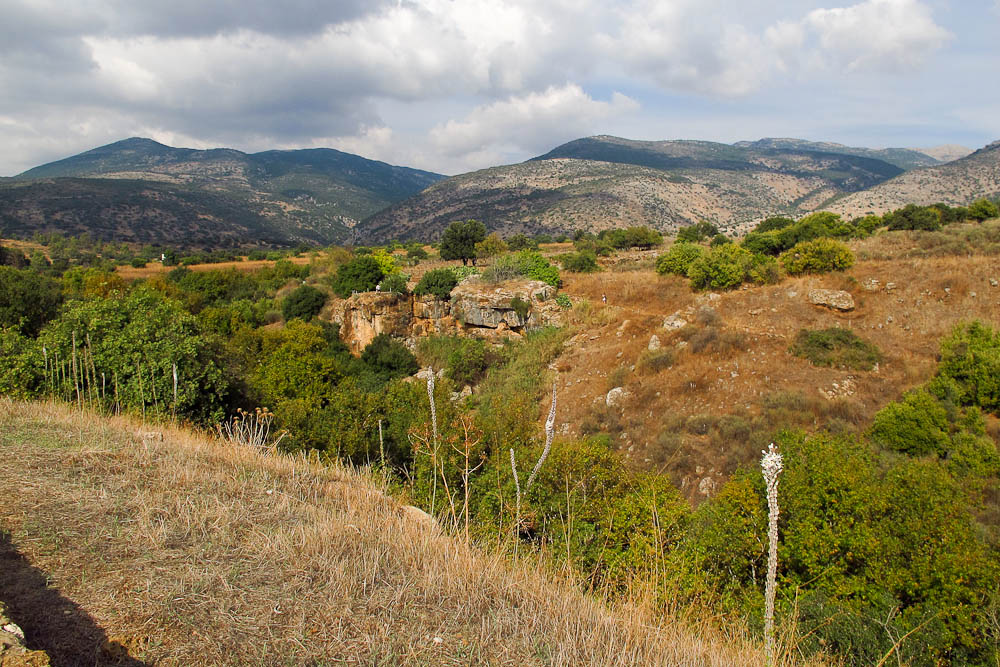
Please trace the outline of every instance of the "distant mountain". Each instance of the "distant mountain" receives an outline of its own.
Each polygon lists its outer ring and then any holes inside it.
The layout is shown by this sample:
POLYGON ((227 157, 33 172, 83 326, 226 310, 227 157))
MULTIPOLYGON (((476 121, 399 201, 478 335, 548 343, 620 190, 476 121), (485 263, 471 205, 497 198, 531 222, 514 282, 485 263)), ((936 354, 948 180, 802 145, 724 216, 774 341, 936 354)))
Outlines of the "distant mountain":
POLYGON ((961 145, 949 144, 932 147, 922 148, 916 148, 912 149, 930 156, 941 162, 950 162, 967 156, 974 151, 961 145))
POLYGON ((249 154, 227 148, 200 150, 169 147, 149 139, 131 138, 28 170, 10 181, 0 181, 0 229, 22 234, 57 227, 70 220, 74 229, 91 229, 95 235, 114 234, 113 238, 141 238, 150 242, 201 245, 216 236, 239 243, 254 243, 265 237, 283 243, 328 243, 346 240, 358 221, 383 208, 406 198, 444 177, 439 174, 391 165, 330 149, 271 151, 249 154), (59 196, 61 187, 73 196, 59 196), (142 229, 130 229, 131 219, 142 229), (186 232, 179 234, 180 219, 186 232))
POLYGON ((870 214, 881 214, 912 203, 927 205, 940 202, 952 205, 965 205, 976 199, 983 197, 995 198, 1000 196, 1000 141, 996 141, 960 159, 933 167, 909 171, 890 180, 864 191, 851 194, 831 203, 827 209, 852 217, 870 214))
POLYGON ((893 148, 875 149, 856 147, 851 147, 831 142, 812 142, 800 139, 786 138, 767 138, 754 141, 746 141, 736 142, 733 146, 757 149, 801 150, 852 155, 877 159, 894 165, 905 170, 936 165, 946 160, 916 149, 902 148, 893 148))
POLYGON ((616 226, 646 224, 667 232, 699 220, 713 220, 724 229, 737 230, 765 216, 780 213, 796 215, 815 210, 836 197, 865 189, 903 173, 901 167, 870 157, 803 149, 739 146, 701 141, 635 141, 609 136, 598 136, 572 141, 524 163, 488 169, 445 179, 413 197, 371 216, 357 227, 358 235, 376 242, 394 238, 436 238, 451 221, 472 218, 482 220, 488 228, 506 235, 518 232, 571 232, 577 229, 597 230, 616 226))

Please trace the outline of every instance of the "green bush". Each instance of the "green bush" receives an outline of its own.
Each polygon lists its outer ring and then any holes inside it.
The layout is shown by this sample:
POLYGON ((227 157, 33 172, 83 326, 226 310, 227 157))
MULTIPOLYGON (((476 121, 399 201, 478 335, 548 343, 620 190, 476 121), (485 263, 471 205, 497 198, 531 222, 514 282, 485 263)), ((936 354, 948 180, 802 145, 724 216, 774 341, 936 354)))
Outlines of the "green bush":
POLYGON ((976 201, 969 205, 967 212, 968 218, 981 222, 987 219, 996 218, 1000 215, 997 204, 984 198, 976 201))
POLYGON ((915 230, 936 231, 942 227, 942 217, 940 211, 933 207, 918 206, 912 203, 904 207, 883 215, 883 223, 888 225, 890 230, 915 230))
POLYGON ((781 216, 773 216, 764 220, 755 227, 753 231, 763 233, 786 228, 796 224, 793 219, 781 216))
POLYGON ((405 295, 408 294, 408 282, 409 276, 401 272, 397 272, 382 279, 380 286, 381 291, 386 292, 397 293, 405 295))
POLYGON ((562 308, 571 308, 573 304, 569 296, 563 293, 558 293, 555 298, 555 302, 562 308))
POLYGON ((719 233, 718 226, 706 221, 702 221, 686 227, 680 227, 677 232, 675 242, 686 242, 695 243, 700 242, 708 238, 713 237, 719 233))
POLYGON ((373 291, 378 284, 385 276, 377 260, 368 254, 356 258, 339 267, 336 275, 331 284, 335 293, 342 298, 347 298, 354 292, 364 292, 373 291))
POLYGON ((657 350, 645 350, 639 357, 636 363, 636 370, 639 374, 644 375, 655 374, 672 366, 674 361, 673 349, 664 347, 657 350))
POLYGON ((792 275, 797 275, 803 273, 823 273, 831 271, 848 269, 854 262, 854 255, 845 244, 829 238, 818 238, 813 240, 801 242, 782 254, 779 258, 786 272, 792 275))
POLYGON ((447 365, 446 376, 458 385, 474 385, 480 382, 489 368, 503 362, 503 356, 494 350, 483 340, 471 338, 459 338, 447 356, 447 365))
POLYGON ((143 257, 135 257, 131 259, 130 264, 133 268, 143 268, 147 266, 148 260, 143 257))
POLYGON ((520 274, 526 277, 544 282, 557 288, 561 282, 558 268, 549 263, 541 254, 535 251, 527 250, 523 250, 513 255, 518 270, 520 274))
POLYGON ((530 302, 520 298, 519 296, 514 296, 511 301, 510 305, 522 322, 526 322, 530 311, 531 306, 530 302))
POLYGON ((282 305, 283 318, 287 321, 297 318, 307 321, 319 314, 326 302, 326 294, 312 286, 302 285, 289 294, 285 299, 282 305))
POLYGON ((556 259, 561 263, 563 269, 567 271, 581 273, 591 273, 601 270, 596 259, 596 254, 591 251, 582 251, 575 253, 568 253, 560 256, 556 259))
POLYGON ((671 274, 686 276, 690 265, 705 254, 705 249, 693 243, 677 241, 673 244, 667 252, 659 256, 656 262, 656 272, 662 275, 671 274))
POLYGON ((414 295, 421 296, 430 294, 441 300, 449 300, 451 291, 457 286, 458 281, 453 270, 446 268, 440 268, 431 270, 425 273, 417 284, 414 289, 414 295))
POLYGON ((952 423, 947 409, 937 398, 925 389, 918 389, 906 393, 901 401, 890 403, 875 415, 870 432, 872 439, 884 447, 916 456, 935 455, 940 457, 949 451, 951 444, 950 434, 952 423))
POLYGON ((388 379, 413 375, 419 368, 415 357, 402 343, 387 334, 378 334, 362 351, 361 358, 378 376, 388 379))
POLYGON ((727 289, 737 287, 748 279, 750 271, 754 264, 754 255, 738 245, 730 243, 713 248, 706 254, 693 261, 688 268, 688 276, 691 281, 691 286, 696 289, 727 289))
POLYGON ((1000 414, 1000 333, 981 321, 974 321, 957 327, 941 342, 941 360, 939 366, 939 374, 955 383, 959 392, 958 400, 965 405, 973 405, 995 414, 1000 414))
POLYGON ((56 316, 63 299, 61 287, 57 281, 29 270, 21 270, 6 266, 0 266, 0 328, 12 327, 29 337, 35 337, 43 326, 56 316))
POLYGON ((876 346, 861 339, 851 330, 837 327, 820 330, 800 330, 790 348, 792 354, 809 360, 813 365, 819 366, 843 368, 854 370, 872 370, 881 359, 881 354, 876 346))

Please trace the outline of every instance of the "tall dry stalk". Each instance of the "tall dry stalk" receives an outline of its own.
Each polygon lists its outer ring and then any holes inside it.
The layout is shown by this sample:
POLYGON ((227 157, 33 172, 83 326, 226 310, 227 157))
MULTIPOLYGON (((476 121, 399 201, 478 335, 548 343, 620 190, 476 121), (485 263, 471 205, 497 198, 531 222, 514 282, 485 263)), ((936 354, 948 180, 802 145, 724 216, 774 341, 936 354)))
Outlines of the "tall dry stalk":
POLYGON ((510 457, 510 462, 515 483, 516 495, 516 509, 514 529, 514 536, 515 554, 517 549, 520 526, 521 489, 518 476, 515 455, 513 448, 509 449, 510 457))
POLYGON ((554 381, 552 391, 551 405, 545 428, 546 438, 546 443, 542 453, 532 471, 526 484, 525 493, 529 490, 549 453, 554 435, 554 425, 556 410, 557 395, 556 384, 554 381))
POLYGON ((765 623, 764 627, 765 641, 765 648, 768 664, 773 666, 775 654, 774 621, 774 606, 776 590, 776 580, 779 508, 777 495, 778 479, 783 467, 783 459, 772 442, 767 451, 762 451, 761 468, 766 484, 768 507, 768 532, 769 544, 767 577, 765 588, 765 623))
POLYGON ((434 516, 436 507, 437 475, 438 436, 436 406, 434 396, 434 391, 435 379, 433 367, 428 366, 429 375, 427 383, 427 391, 429 399, 432 424, 432 438, 431 455, 432 477, 432 490, 431 515, 434 516))

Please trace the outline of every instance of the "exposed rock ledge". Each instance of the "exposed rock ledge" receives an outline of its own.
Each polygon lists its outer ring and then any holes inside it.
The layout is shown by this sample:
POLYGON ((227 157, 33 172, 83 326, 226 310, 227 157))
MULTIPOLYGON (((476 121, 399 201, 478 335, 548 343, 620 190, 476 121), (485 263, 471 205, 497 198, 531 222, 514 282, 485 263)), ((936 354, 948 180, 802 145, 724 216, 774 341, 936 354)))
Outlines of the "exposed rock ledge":
POLYGON ((412 341, 421 336, 441 334, 455 334, 491 338, 518 337, 526 331, 545 326, 561 324, 562 310, 555 302, 555 288, 539 281, 521 280, 492 285, 474 279, 465 281, 452 289, 450 301, 442 301, 433 297, 370 292, 355 294, 348 298, 334 301, 328 319, 340 325, 340 336, 354 354, 358 354, 381 332, 412 341), (527 303, 527 311, 518 312, 513 305, 515 298, 527 303))

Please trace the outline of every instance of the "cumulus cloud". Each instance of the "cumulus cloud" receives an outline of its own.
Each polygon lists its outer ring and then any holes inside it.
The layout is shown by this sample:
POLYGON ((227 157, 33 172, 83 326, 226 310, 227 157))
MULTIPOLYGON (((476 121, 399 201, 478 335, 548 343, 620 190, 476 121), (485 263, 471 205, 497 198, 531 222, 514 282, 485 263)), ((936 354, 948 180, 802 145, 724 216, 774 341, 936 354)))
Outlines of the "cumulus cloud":
POLYGON ((577 84, 567 84, 559 87, 552 86, 544 91, 510 98, 478 107, 461 120, 451 120, 432 129, 430 134, 432 143, 443 154, 451 156, 462 155, 488 145, 507 144, 529 151, 537 151, 580 136, 592 133, 602 120, 638 110, 639 104, 631 98, 616 92, 609 101, 594 100, 577 84))
POLYGON ((918 66, 949 39, 923 0, 867 0, 849 7, 816 9, 802 14, 801 2, 750 0, 738 5, 722 0, 461 0, 291 0, 277 5, 270 0, 174 0, 168 3, 144 3, 131 0, 84 0, 68 4, 50 0, 2 0, 5 20, 0 25, 0 113, 0 139, 8 148, 6 162, 23 166, 49 156, 42 140, 33 156, 31 135, 56 132, 62 145, 91 147, 99 142, 145 131, 186 139, 187 145, 308 146, 325 139, 371 151, 371 156, 416 156, 430 170, 460 164, 483 166, 499 156, 548 148, 559 140, 601 130, 602 124, 635 110, 635 101, 622 95, 596 101, 583 90, 649 90, 714 99, 750 98, 774 84, 829 72, 901 72, 918 66), (405 130, 388 122, 384 110, 394 105, 409 105, 415 110, 405 130), (421 149, 392 149, 387 142, 411 144, 421 149), (453 109, 472 109, 463 118, 453 109))
POLYGON ((822 51, 832 60, 849 70, 854 70, 869 67, 889 69, 906 69, 920 65, 951 38, 951 33, 934 23, 929 7, 917 0, 868 0, 862 3, 844 8, 814 10, 803 21, 804 26, 815 33, 822 51))

